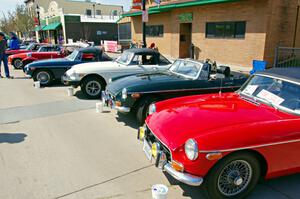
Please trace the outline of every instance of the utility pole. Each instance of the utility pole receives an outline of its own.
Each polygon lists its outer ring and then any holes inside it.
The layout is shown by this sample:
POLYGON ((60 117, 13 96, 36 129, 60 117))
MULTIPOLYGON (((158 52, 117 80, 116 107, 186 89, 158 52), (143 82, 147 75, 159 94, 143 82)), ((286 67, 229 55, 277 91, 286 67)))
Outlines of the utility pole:
MULTIPOLYGON (((143 35, 143 46, 141 47, 145 48, 147 47, 146 40, 146 23, 143 19, 142 25, 143 23, 142 27, 143 35)), ((146 10, 146 0, 142 0, 142 9, 143 15, 145 14, 146 10)))

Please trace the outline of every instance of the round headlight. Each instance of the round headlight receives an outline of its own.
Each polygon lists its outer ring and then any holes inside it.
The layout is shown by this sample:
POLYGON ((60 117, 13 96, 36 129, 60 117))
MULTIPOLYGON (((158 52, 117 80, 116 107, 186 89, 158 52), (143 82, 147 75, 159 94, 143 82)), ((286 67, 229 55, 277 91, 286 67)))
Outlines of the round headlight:
POLYGON ((197 142, 193 139, 190 139, 186 141, 185 146, 185 153, 189 160, 193 160, 192 161, 197 159, 198 155, 198 146, 197 142))
POLYGON ((110 78, 109 81, 110 84, 112 82, 112 78, 110 78))
POLYGON ((151 115, 156 112, 156 105, 154 103, 149 106, 148 114, 151 115))
POLYGON ((127 89, 125 88, 123 88, 122 93, 122 99, 126 100, 125 99, 127 98, 127 89))

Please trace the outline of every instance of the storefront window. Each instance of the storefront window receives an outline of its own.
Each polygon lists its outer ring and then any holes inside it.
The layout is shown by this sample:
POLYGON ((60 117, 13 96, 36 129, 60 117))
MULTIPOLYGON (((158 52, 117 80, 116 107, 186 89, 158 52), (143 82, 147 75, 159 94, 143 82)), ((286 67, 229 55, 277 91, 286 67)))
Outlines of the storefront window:
POLYGON ((86 9, 86 14, 87 16, 91 16, 92 14, 92 13, 91 9, 86 9))
POLYGON ((163 37, 164 32, 164 28, 163 25, 150 25, 146 27, 146 36, 151 37, 163 37))
POLYGON ((245 38, 246 28, 246 22, 210 22, 206 23, 206 38, 245 38))

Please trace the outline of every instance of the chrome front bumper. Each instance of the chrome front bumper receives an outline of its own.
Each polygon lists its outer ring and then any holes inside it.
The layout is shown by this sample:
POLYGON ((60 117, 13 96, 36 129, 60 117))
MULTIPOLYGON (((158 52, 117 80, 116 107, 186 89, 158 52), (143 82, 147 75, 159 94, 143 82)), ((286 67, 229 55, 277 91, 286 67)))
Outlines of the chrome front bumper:
POLYGON ((187 184, 191 186, 200 186, 203 182, 203 178, 186 173, 181 172, 174 170, 170 163, 168 163, 163 166, 163 170, 165 171, 177 180, 183 183, 187 184))
POLYGON ((102 100, 103 106, 109 107, 118 111, 122 113, 128 113, 130 112, 130 108, 128 107, 118 106, 117 107, 115 101, 112 99, 111 95, 104 91, 102 91, 102 100))
POLYGON ((193 186, 200 186, 203 182, 203 178, 198 176, 193 175, 175 170, 169 162, 168 162, 166 154, 164 151, 160 150, 157 152, 157 156, 155 159, 150 148, 151 144, 151 143, 146 140, 146 138, 143 138, 140 133, 139 129, 137 138, 141 140, 143 140, 144 143, 143 150, 147 158, 151 161, 154 159, 155 165, 156 167, 161 169, 169 174, 177 180, 188 185, 193 186))

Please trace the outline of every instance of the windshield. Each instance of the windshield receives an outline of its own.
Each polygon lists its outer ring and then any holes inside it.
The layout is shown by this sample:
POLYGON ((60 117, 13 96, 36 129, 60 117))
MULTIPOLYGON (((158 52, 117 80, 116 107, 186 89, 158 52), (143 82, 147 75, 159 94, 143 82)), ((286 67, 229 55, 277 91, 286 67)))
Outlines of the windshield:
POLYGON ((198 77, 200 72, 201 72, 202 64, 200 63, 195 62, 186 60, 176 60, 169 69, 172 73, 177 73, 175 74, 181 75, 185 77, 192 78, 194 79, 198 77))
POLYGON ((119 63, 123 64, 128 65, 132 59, 134 55, 134 53, 128 52, 124 52, 116 61, 119 63))
POLYGON ((68 56, 66 58, 72 61, 75 61, 78 56, 79 52, 79 51, 76 50, 74 51, 68 56))
POLYGON ((241 88, 241 94, 246 95, 262 102, 268 104, 272 106, 286 111, 295 113, 300 114, 300 84, 294 83, 280 79, 265 76, 255 75, 241 88))
POLYGON ((27 46, 26 50, 32 50, 34 46, 34 44, 31 44, 27 46))

